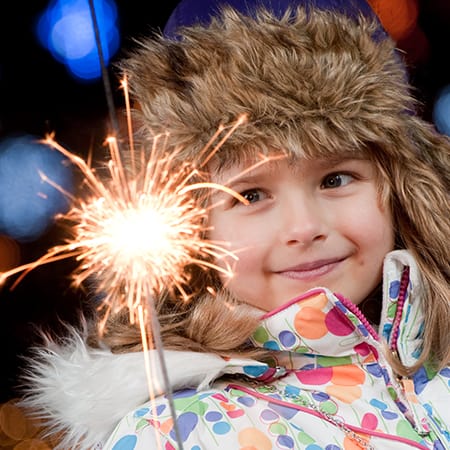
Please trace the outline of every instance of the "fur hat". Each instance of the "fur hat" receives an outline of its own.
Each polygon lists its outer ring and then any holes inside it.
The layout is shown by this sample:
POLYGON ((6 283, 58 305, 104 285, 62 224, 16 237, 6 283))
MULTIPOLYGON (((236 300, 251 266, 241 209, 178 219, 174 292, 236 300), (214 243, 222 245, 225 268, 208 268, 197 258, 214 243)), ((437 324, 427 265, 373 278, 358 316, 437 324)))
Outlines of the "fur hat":
POLYGON ((179 39, 163 38, 147 40, 123 68, 130 73, 130 87, 142 110, 144 122, 155 133, 170 131, 169 144, 183 148, 191 159, 203 148, 219 126, 230 124, 244 113, 249 121, 236 130, 220 150, 227 159, 239 158, 235 149, 283 149, 296 154, 301 154, 358 149, 374 145, 395 151, 403 140, 403 147, 410 147, 405 142, 415 106, 405 81, 407 76, 392 40, 385 35, 381 36, 378 22, 361 14, 350 16, 333 11, 300 7, 284 11, 280 18, 271 11, 258 10, 253 17, 227 7, 207 25, 193 25, 187 28, 177 28, 179 39))

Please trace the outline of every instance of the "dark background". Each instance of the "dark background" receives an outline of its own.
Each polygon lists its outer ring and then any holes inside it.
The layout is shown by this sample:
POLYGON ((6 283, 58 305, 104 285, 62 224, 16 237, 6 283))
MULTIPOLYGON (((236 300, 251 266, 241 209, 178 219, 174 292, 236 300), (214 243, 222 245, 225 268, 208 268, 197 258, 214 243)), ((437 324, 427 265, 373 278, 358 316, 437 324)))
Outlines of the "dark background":
MULTIPOLYGON (((29 2, 8 2, 8 12, 3 8, 0 18, 0 138, 19 133, 24 133, 42 136, 49 132, 55 132, 57 140, 70 150, 78 154, 87 154, 89 149, 99 147, 108 130, 109 117, 104 87, 101 80, 92 83, 81 83, 70 76, 64 66, 54 60, 48 51, 39 46, 34 35, 33 28, 36 17, 47 5, 48 1, 34 0, 29 2)), ((44 266, 32 272, 11 292, 8 283, 0 291, 0 334, 2 367, 0 381, 0 403, 16 395, 14 388, 20 357, 36 339, 33 330, 35 325, 47 327, 58 332, 61 320, 73 323, 77 321, 77 310, 90 310, 91 301, 85 292, 70 288, 69 276, 75 265, 74 261, 69 261, 44 266)), ((432 108, 439 89, 450 82, 450 73, 448 67, 450 52, 450 0, 434 1, 421 1, 419 23, 429 44, 426 58, 416 62, 410 66, 410 78, 423 105, 420 112, 426 119, 432 121, 432 108)), ((125 51, 133 45, 132 39, 144 35, 163 26, 177 1, 165 1, 162 5, 155 1, 117 0, 121 38, 121 49, 112 62, 121 58, 125 51)), ((22 263, 36 259, 62 238, 62 231, 55 226, 35 242, 19 245, 22 263)), ((122 92, 118 87, 118 81, 112 72, 110 79, 115 103, 119 108, 123 100, 122 92)))
MULTIPOLYGON (((9 2, 7 14, 4 10, 0 15, 0 103, 0 133, 4 134, 16 131, 26 131, 40 135, 49 131, 56 131, 57 136, 75 145, 79 141, 81 145, 90 140, 93 126, 93 121, 97 122, 106 112, 106 104, 103 86, 101 80, 94 83, 82 83, 72 78, 63 65, 54 60, 50 53, 39 45, 34 34, 34 25, 37 15, 44 10, 50 0, 34 0, 29 2, 9 2)), ((163 26, 177 0, 165 0, 162 5, 156 5, 154 1, 118 0, 117 4, 121 39, 121 50, 114 56, 114 60, 120 59, 124 51, 132 45, 132 39, 148 33, 163 26)), ((110 74, 114 94, 119 101, 119 94, 114 77, 110 74)))

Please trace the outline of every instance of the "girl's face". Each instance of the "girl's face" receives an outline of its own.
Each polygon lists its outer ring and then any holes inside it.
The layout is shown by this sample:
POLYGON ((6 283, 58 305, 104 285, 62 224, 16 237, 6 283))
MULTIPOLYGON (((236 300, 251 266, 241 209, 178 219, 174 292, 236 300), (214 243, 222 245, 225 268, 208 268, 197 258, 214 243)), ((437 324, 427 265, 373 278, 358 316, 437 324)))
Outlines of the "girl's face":
MULTIPOLYGON (((210 239, 228 243, 229 247, 238 257, 238 261, 228 260, 234 269, 234 276, 230 279, 222 278, 223 283, 237 298, 268 312, 313 287, 324 287, 343 295, 357 305, 374 290, 381 280, 384 255, 394 248, 394 232, 390 213, 380 205, 377 193, 375 168, 369 161, 358 159, 342 159, 338 161, 320 160, 299 160, 292 164, 283 159, 271 161, 249 170, 250 164, 227 168, 212 176, 214 182, 227 185, 247 199, 250 204, 246 205, 219 191, 213 194, 213 204, 220 200, 218 206, 213 207, 210 214, 210 239)), ((219 260, 218 265, 225 265, 225 260, 219 260)))

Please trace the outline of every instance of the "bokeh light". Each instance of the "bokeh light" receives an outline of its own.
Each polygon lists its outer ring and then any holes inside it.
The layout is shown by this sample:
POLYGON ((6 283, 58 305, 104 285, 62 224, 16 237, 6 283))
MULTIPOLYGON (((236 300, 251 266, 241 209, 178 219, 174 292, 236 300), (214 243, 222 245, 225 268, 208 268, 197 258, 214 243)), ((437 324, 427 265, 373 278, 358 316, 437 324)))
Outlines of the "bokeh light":
MULTIPOLYGON (((101 77, 101 68, 91 12, 88 0, 52 0, 48 6, 39 17, 36 26, 37 37, 42 46, 51 52, 55 59, 65 65, 71 75, 79 80, 95 80, 101 77)), ((120 43, 120 37, 117 22, 117 7, 113 0, 97 0, 93 1, 105 66, 118 50, 120 43)))
POLYGON ((438 93, 435 101, 433 107, 433 121, 438 131, 445 135, 450 136, 450 84, 443 87, 438 93))
POLYGON ((41 143, 37 137, 26 135, 22 136, 10 137, 0 140, 0 233, 20 242, 28 242, 38 239, 54 222, 55 215, 66 212, 70 205, 69 198, 64 192, 71 194, 73 190, 73 170, 71 164, 60 153, 41 143), (45 182, 41 174, 45 175, 51 182, 45 182))

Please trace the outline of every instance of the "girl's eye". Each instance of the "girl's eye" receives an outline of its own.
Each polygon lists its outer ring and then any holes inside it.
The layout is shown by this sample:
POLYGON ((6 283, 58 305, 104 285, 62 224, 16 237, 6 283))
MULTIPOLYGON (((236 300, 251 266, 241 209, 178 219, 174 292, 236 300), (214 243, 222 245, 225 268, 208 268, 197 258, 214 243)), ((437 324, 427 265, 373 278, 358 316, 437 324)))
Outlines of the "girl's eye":
POLYGON ((250 189, 239 194, 247 200, 250 204, 255 203, 263 199, 264 194, 259 190, 257 189, 250 189))
POLYGON ((330 189, 339 187, 344 186, 348 184, 355 179, 352 175, 341 173, 334 173, 326 176, 323 180, 321 184, 321 188, 326 189, 330 189))

